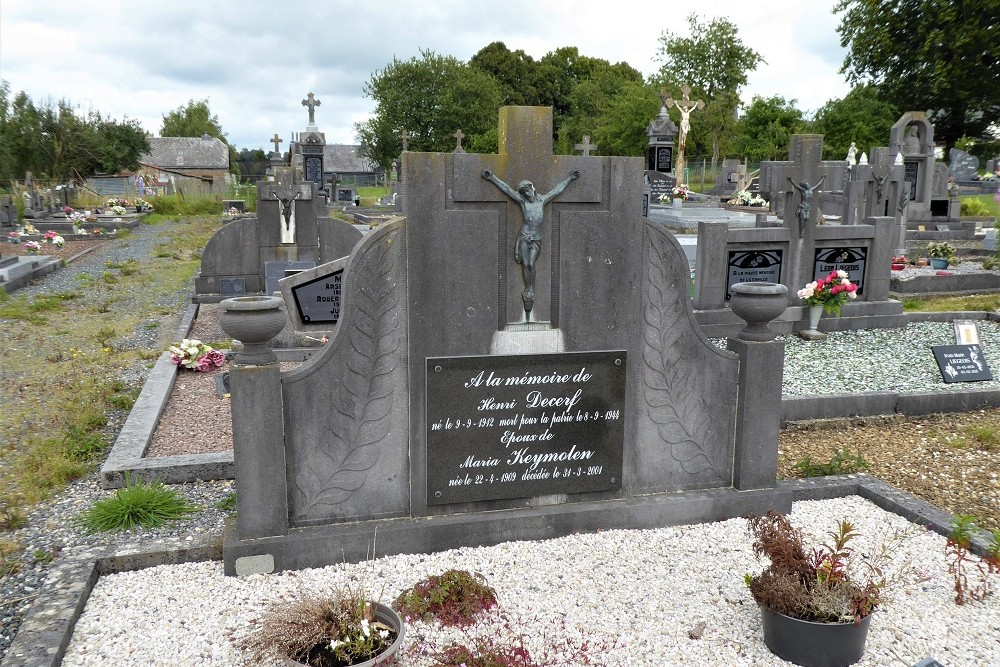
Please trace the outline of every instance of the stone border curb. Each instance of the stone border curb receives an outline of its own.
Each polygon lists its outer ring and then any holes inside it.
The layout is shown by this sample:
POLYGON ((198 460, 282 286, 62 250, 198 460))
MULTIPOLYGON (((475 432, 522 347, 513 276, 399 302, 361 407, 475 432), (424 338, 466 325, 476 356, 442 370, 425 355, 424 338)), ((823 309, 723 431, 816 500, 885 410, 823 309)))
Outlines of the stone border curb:
MULTIPOLYGON (((172 538, 134 548, 84 548, 63 556, 49 571, 43 589, 21 626, 2 663, 2 667, 57 667, 61 664, 75 627, 100 576, 164 565, 222 559, 221 534, 210 534, 198 539, 172 538)), ((865 473, 798 480, 781 480, 772 492, 776 498, 791 496, 792 501, 829 499, 857 495, 888 511, 942 535, 947 535, 956 517, 916 497, 865 473)), ((984 535, 973 538, 972 552, 983 556, 988 544, 984 535)))

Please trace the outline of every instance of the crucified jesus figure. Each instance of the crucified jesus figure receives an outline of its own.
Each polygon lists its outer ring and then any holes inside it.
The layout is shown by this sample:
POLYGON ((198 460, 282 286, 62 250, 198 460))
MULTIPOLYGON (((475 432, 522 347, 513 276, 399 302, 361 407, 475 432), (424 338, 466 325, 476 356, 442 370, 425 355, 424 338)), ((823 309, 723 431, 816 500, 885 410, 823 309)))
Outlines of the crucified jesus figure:
POLYGON ((799 220, 799 237, 803 239, 805 228, 812 218, 811 213, 812 199, 815 192, 822 184, 825 179, 824 175, 815 185, 810 186, 808 182, 803 179, 800 183, 796 183, 788 176, 788 180, 796 190, 798 190, 801 196, 801 200, 797 208, 797 213, 799 220))
POLYGON ((544 205, 563 192, 570 182, 579 177, 579 170, 574 170, 548 193, 540 194, 536 192, 531 181, 523 180, 519 183, 516 190, 497 177, 489 170, 482 170, 482 178, 490 181, 515 202, 521 209, 523 224, 517 239, 515 249, 515 261, 522 265, 522 273, 525 285, 522 295, 526 320, 530 320, 530 314, 533 307, 535 292, 535 263, 540 252, 542 236, 541 228, 544 217, 544 205))

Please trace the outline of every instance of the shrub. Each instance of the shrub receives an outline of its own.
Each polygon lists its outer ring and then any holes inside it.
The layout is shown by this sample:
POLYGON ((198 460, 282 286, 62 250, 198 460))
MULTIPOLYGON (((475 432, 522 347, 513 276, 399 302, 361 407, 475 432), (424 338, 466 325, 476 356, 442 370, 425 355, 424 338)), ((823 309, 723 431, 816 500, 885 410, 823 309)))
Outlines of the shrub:
POLYGON ((91 532, 116 532, 130 529, 137 525, 147 528, 159 527, 170 521, 179 520, 191 514, 196 508, 175 490, 166 488, 162 483, 145 484, 141 481, 134 482, 126 475, 126 487, 117 490, 114 497, 98 501, 82 515, 80 520, 83 528, 91 532))
POLYGON ((981 217, 991 215, 990 207, 984 202, 977 198, 963 198, 961 201, 960 216, 981 217))
POLYGON ((464 570, 451 569, 438 576, 432 576, 419 582, 410 589, 400 594, 395 601, 393 606, 402 613, 415 619, 426 620, 436 619, 444 625, 456 626, 467 626, 472 624, 481 613, 495 607, 497 603, 495 592, 478 573, 474 575, 464 570))

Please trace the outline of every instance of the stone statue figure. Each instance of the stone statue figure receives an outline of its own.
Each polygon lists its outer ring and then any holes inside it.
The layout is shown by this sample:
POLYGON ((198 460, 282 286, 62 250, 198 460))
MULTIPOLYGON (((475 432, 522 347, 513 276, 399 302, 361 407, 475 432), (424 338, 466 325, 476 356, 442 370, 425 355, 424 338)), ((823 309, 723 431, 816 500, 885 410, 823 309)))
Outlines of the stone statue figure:
POLYGON ((515 247, 515 261, 522 265, 522 273, 525 286, 522 295, 526 319, 530 319, 530 314, 533 307, 535 290, 535 262, 540 252, 542 236, 541 228, 544 216, 544 206, 565 190, 568 184, 580 176, 578 169, 573 171, 549 192, 544 194, 537 193, 531 181, 525 180, 520 181, 516 190, 497 177, 489 170, 482 170, 482 178, 488 180, 520 206, 523 222, 515 247))
POLYGON ((846 159, 848 166, 849 170, 857 164, 857 153, 858 151, 855 142, 852 142, 848 151, 846 159))
POLYGON ((276 193, 272 192, 272 197, 280 202, 281 206, 281 212, 285 222, 286 231, 290 231, 290 227, 289 227, 292 214, 292 202, 300 197, 301 191, 296 193, 294 197, 282 198, 276 193))
POLYGON ((801 200, 797 208, 797 214, 799 221, 799 237, 803 238, 806 225, 811 221, 811 213, 812 199, 815 192, 822 184, 825 179, 824 175, 815 185, 811 186, 804 179, 797 184, 789 177, 786 178, 801 195, 801 200))
POLYGON ((908 154, 916 154, 920 153, 920 142, 918 134, 918 129, 916 125, 910 125, 907 129, 903 144, 903 153, 908 154))

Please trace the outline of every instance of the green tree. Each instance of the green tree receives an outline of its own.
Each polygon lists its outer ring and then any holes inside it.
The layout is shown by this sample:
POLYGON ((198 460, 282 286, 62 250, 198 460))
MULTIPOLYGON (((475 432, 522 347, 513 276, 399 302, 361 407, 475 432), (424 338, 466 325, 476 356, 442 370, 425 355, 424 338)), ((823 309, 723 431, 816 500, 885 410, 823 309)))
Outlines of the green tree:
POLYGON ((370 120, 354 125, 369 160, 381 170, 387 170, 402 150, 401 132, 405 130, 409 136, 408 149, 422 151, 451 151, 455 146, 454 132, 460 129, 468 138, 466 146, 481 145, 492 128, 494 136, 501 96, 500 86, 490 74, 450 56, 440 56, 428 50, 407 61, 395 59, 383 69, 375 72, 364 88, 365 95, 376 101, 376 111, 370 120))
MULTIPOLYGON (((553 127, 557 137, 556 153, 569 154, 573 152, 573 146, 581 140, 584 135, 590 135, 593 140, 602 135, 598 142, 600 154, 631 154, 642 155, 641 145, 637 154, 627 142, 619 142, 605 133, 610 125, 621 126, 613 116, 624 110, 616 103, 621 95, 634 93, 636 89, 644 91, 655 101, 655 93, 645 88, 640 73, 624 63, 612 65, 608 61, 597 59, 589 76, 576 82, 564 102, 565 111, 560 119, 559 127, 553 127)), ((627 132, 627 137, 634 137, 638 131, 644 136, 644 128, 650 118, 646 118, 631 132, 627 132)))
POLYGON ((787 158, 791 135, 800 132, 804 125, 802 112, 795 107, 795 100, 786 101, 783 97, 777 96, 766 98, 755 96, 737 124, 736 147, 739 153, 752 162, 787 158))
POLYGON ((888 145, 890 129, 902 113, 896 106, 881 99, 877 89, 868 85, 854 87, 844 98, 830 100, 816 112, 811 130, 824 135, 824 158, 829 159, 844 159, 852 142, 856 143, 859 150, 865 152, 876 146, 888 145))
POLYGON ((984 137, 990 124, 1000 118, 1000 60, 1000 8, 995 0, 840 0, 833 8, 834 14, 842 14, 838 32, 848 52, 841 69, 851 83, 869 83, 877 86, 884 101, 890 101, 903 110, 928 111, 935 126, 935 138, 944 141, 949 149, 961 136, 984 137))
POLYGON ((648 143, 646 129, 649 123, 657 114, 660 104, 657 94, 658 88, 651 83, 635 82, 625 82, 606 102, 602 108, 603 112, 595 120, 591 137, 599 147, 599 153, 603 155, 644 156, 648 143))
MULTIPOLYGON (((749 74, 764 60, 760 53, 745 45, 739 36, 737 27, 726 18, 715 18, 705 23, 699 21, 695 13, 687 17, 690 36, 683 37, 666 30, 661 37, 658 58, 662 63, 658 76, 659 82, 676 95, 681 85, 690 85, 693 95, 699 96, 707 103, 704 112, 691 114, 692 130, 687 145, 711 144, 713 171, 719 158, 725 137, 731 134, 735 121, 739 89, 747 83, 749 74)), ((679 114, 675 111, 674 115, 679 122, 679 114)))
POLYGON ((228 145, 217 116, 211 114, 207 99, 198 101, 192 100, 163 116, 163 122, 160 132, 160 137, 200 137, 206 134, 220 139, 228 145))
POLYGON ((543 79, 542 72, 543 68, 529 55, 522 50, 510 51, 503 42, 497 41, 485 46, 469 60, 469 65, 478 69, 492 76, 500 86, 502 105, 547 105, 551 103, 552 93, 548 86, 549 82, 543 79))

